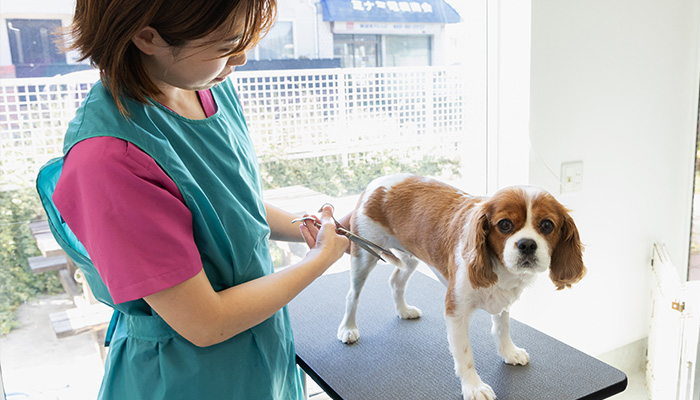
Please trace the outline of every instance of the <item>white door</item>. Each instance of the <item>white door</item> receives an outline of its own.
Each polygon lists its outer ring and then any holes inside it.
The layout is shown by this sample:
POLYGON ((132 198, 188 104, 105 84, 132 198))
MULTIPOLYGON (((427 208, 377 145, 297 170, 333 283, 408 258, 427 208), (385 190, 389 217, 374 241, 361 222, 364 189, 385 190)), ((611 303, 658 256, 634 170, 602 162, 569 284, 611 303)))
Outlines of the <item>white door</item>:
POLYGON ((700 281, 681 282, 676 269, 672 263, 664 245, 656 242, 653 247, 651 288, 652 302, 646 372, 647 386, 651 400, 698 400, 700 396, 696 383, 696 364, 698 360, 698 339, 700 332, 700 281))

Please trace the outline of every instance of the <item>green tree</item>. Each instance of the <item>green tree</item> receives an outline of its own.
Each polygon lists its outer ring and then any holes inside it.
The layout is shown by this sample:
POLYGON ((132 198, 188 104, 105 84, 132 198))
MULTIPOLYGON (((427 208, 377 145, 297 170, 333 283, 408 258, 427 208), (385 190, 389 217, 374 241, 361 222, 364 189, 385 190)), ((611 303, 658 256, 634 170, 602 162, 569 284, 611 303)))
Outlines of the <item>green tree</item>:
POLYGON ((56 274, 47 273, 34 275, 30 272, 27 258, 40 254, 29 229, 29 221, 40 217, 42 213, 39 203, 38 197, 32 189, 20 189, 22 190, 0 191, 0 335, 7 333, 17 325, 15 315, 16 307, 41 293, 58 293, 62 287, 56 274))
POLYGON ((404 161, 397 156, 386 153, 382 153, 371 158, 358 161, 349 161, 346 165, 338 159, 330 158, 316 158, 291 160, 270 156, 262 159, 261 166, 261 171, 264 189, 271 189, 294 185, 303 185, 315 191, 336 197, 348 195, 359 194, 370 181, 380 176, 401 172, 412 173, 429 176, 450 175, 459 175, 460 164, 458 160, 428 156, 412 161, 404 161))

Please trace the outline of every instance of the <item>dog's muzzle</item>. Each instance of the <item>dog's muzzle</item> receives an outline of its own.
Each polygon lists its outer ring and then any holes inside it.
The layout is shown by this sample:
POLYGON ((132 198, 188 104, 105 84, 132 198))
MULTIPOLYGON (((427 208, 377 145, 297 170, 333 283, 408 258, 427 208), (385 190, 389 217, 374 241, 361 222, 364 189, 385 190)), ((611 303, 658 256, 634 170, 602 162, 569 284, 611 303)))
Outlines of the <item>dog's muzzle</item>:
POLYGON ((536 268, 538 265, 538 258, 536 254, 538 246, 534 240, 530 239, 521 239, 515 244, 518 250, 517 265, 519 268, 532 269, 536 268))
POLYGON ((530 256, 536 252, 537 248, 537 244, 534 240, 530 239, 520 239, 516 245, 521 255, 530 256))

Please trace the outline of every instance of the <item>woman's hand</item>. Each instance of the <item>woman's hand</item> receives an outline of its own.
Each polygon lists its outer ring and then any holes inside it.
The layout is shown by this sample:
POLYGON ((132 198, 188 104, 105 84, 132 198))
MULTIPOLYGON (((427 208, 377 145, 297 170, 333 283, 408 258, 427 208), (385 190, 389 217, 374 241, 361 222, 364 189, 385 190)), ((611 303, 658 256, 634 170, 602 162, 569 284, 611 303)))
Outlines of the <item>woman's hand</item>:
MULTIPOLYGON (((314 218, 314 221, 310 220, 305 220, 303 224, 300 225, 300 230, 302 237, 309 247, 313 249, 315 247, 319 229, 315 225, 321 223, 321 221, 318 217, 304 213, 304 218, 309 217, 314 218)), ((343 228, 349 229, 352 211, 343 217, 337 220, 343 228)), ((350 243, 348 239, 348 245, 345 250, 345 253, 350 253, 350 243)), ((326 206, 331 208, 331 216, 333 210, 331 205, 326 206)))
POLYGON ((316 227, 316 224, 321 224, 320 220, 317 216, 305 214, 303 216, 304 219, 301 225, 299 225, 299 229, 303 239, 306 243, 311 249, 315 247, 316 242, 319 231, 319 228, 316 227), (307 219, 305 218, 313 218, 313 220, 307 219))
POLYGON ((329 205, 324 205, 320 219, 313 217, 316 221, 306 220, 300 225, 300 229, 302 236, 311 249, 310 255, 315 256, 321 256, 326 259, 326 262, 332 263, 338 260, 349 247, 349 240, 343 235, 336 234, 336 225, 333 216, 333 208, 329 205), (315 222, 320 222, 321 228, 316 228, 315 222))

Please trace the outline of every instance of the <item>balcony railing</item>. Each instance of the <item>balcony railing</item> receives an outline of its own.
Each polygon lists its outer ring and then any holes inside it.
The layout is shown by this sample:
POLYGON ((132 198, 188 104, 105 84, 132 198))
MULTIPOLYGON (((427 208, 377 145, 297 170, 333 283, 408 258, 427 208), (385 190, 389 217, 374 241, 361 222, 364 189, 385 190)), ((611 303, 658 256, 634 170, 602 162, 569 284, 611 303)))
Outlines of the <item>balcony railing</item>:
MULTIPOLYGON (((343 160, 360 159, 377 152, 390 150, 405 158, 420 158, 426 154, 452 156, 458 151, 464 136, 464 71, 447 67, 403 67, 399 68, 325 69, 274 71, 242 71, 232 74, 254 143, 259 157, 308 158, 321 155, 338 157, 343 160)), ((62 140, 68 123, 98 76, 97 71, 85 71, 51 78, 0 79, 0 187, 5 188, 25 185, 32 182, 41 165, 51 158, 62 155, 62 140)))

